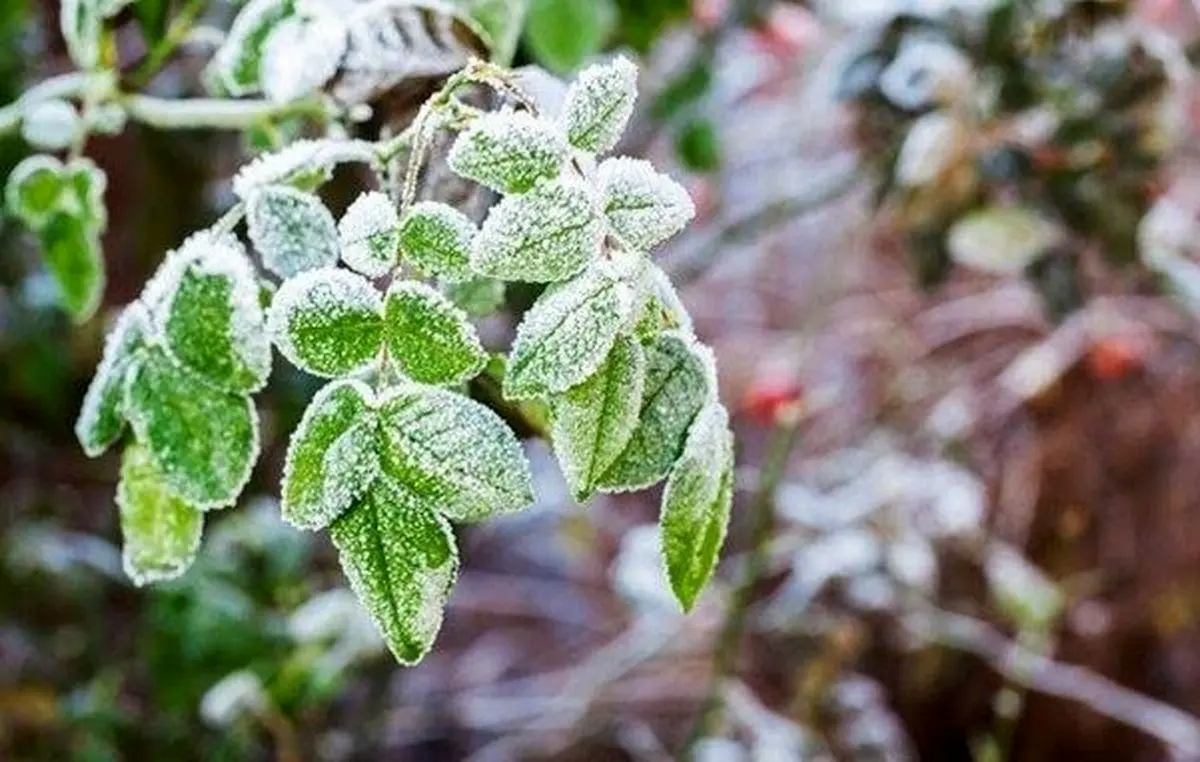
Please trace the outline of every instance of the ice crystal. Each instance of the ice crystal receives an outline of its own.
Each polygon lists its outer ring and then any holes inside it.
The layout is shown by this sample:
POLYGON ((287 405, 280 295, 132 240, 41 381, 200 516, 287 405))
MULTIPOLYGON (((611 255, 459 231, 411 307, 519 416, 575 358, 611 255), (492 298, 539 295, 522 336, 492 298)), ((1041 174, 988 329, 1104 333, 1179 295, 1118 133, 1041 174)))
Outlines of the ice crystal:
POLYGON ((365 367, 376 357, 382 344, 382 302, 378 291, 362 276, 335 267, 308 271, 284 283, 274 297, 268 315, 267 327, 274 343, 293 364, 314 375, 332 377, 347 375, 365 367))
POLYGON ((379 278, 390 272, 396 264, 400 239, 398 214, 395 205, 386 194, 376 191, 371 191, 360 195, 350 206, 338 224, 342 259, 349 267, 370 278, 379 278))
POLYGON ((656 171, 648 161, 622 157, 605 160, 596 170, 596 180, 603 197, 604 212, 611 228, 634 251, 648 251, 683 229, 695 214, 694 205, 686 190, 672 179, 656 171))
POLYGON ((476 181, 502 193, 524 193, 542 181, 556 177, 569 152, 569 148, 561 132, 553 123, 533 116, 526 112, 494 112, 482 116, 457 138, 448 155, 449 166, 459 175, 476 181))
POLYGON ((481 370, 486 362, 487 356, 466 314, 440 293, 425 284, 409 281, 396 281, 389 289, 384 300, 384 341, 389 358, 404 375, 418 382, 430 384, 456 384, 471 378, 481 370))
POLYGON ((424 201, 413 205, 405 215, 401 225, 400 244, 405 257, 424 272, 451 281, 463 281, 471 278, 470 257, 472 243, 477 233, 475 225, 465 214, 446 204, 438 202, 424 201))
POLYGON ((610 63, 590 66, 581 71, 567 92, 559 119, 571 145, 581 150, 592 153, 605 153, 614 147, 632 115, 637 93, 637 67, 626 58, 620 56, 610 63))
POLYGON ((288 278, 305 271, 334 265, 339 259, 339 245, 337 227, 332 215, 316 196, 287 186, 267 186, 252 194, 248 202, 247 221, 248 233, 266 268, 281 277, 288 278))

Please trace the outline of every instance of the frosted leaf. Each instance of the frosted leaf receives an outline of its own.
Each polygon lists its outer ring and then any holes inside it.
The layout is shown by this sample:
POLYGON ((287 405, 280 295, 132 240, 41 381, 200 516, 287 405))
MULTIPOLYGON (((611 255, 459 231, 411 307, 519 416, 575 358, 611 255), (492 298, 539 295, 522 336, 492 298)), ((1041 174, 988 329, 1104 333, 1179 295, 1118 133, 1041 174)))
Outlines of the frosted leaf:
POLYGON ((965 123, 948 111, 937 111, 922 116, 912 124, 902 144, 894 172, 895 179, 900 186, 913 187, 928 185, 936 180, 962 157, 971 136, 965 123))
POLYGON ((394 204, 386 194, 376 191, 369 191, 359 196, 348 208, 338 225, 342 260, 351 268, 370 278, 379 278, 389 273, 396 265, 400 238, 399 227, 399 217, 394 204))
POLYGON ((295 13, 296 0, 250 0, 237 15, 224 42, 214 55, 205 74, 215 90, 233 96, 242 96, 256 93, 260 88, 260 77, 265 45, 272 30, 295 13))
POLYGON ((440 291, 453 303, 472 317, 482 317, 492 314, 505 303, 506 286, 503 281, 489 278, 475 278, 458 282, 444 280, 439 282, 440 291))
POLYGON ((64 192, 59 198, 59 207, 63 213, 78 219, 90 232, 98 234, 107 227, 107 212, 104 203, 104 195, 107 185, 106 175, 94 162, 86 158, 77 158, 68 162, 65 168, 65 183, 64 192))
POLYGON ((665 272, 652 262, 645 260, 642 265, 642 277, 639 284, 642 294, 642 306, 633 332, 642 339, 650 339, 665 330, 678 330, 690 336, 694 331, 691 317, 665 272))
POLYGON ((203 527, 203 513, 167 490, 147 451, 134 443, 124 451, 116 496, 123 540, 122 562, 125 573, 138 586, 177 578, 189 568, 200 545, 203 527))
POLYGON ((100 11, 100 3, 96 0, 62 0, 59 13, 60 27, 71 60, 82 70, 92 70, 98 65, 100 53, 100 40, 102 29, 102 19, 100 11))
POLYGON ((21 124, 21 136, 36 149, 55 151, 66 148, 71 145, 79 134, 82 127, 82 120, 73 106, 64 100, 52 99, 31 105, 24 113, 21 124))
POLYGON ((689 611, 713 573, 729 522, 733 492, 733 439, 728 426, 728 414, 720 404, 712 403, 697 414, 688 434, 682 454, 670 474, 663 496, 661 518, 663 555, 672 589, 684 610, 689 611))
POLYGON ((1064 233, 1060 227, 1032 210, 1024 208, 990 207, 969 214, 959 219, 949 231, 947 243, 952 258, 959 264, 984 272, 999 274, 1018 274, 1034 261, 1064 240, 1064 233))
POLYGON ((575 500, 584 503, 595 491, 597 481, 622 453, 637 425, 645 381, 646 363, 644 353, 639 343, 631 337, 623 336, 617 339, 603 364, 594 374, 553 400, 552 435, 555 451, 575 500))
POLYGON ((445 297, 429 286, 414 281, 395 281, 384 298, 384 341, 389 358, 404 375, 420 383, 433 384, 457 384, 477 375, 486 363, 487 357, 474 328, 468 321, 468 316, 445 297))
POLYGON ((525 112, 494 112, 483 115, 458 136, 449 153, 447 160, 452 170, 461 176, 473 180, 502 193, 524 193, 542 181, 556 177, 568 155, 569 148, 561 132, 552 123, 525 112))
POLYGON ((167 488, 175 495, 202 509, 220 508, 234 503, 248 480, 259 450, 259 435, 255 410, 248 396, 224 392, 209 385, 174 362, 163 350, 151 348, 131 368, 126 380, 124 406, 137 440, 146 447, 167 488))
POLYGON ((403 665, 414 665, 429 651, 441 625, 444 607, 457 576, 459 563, 453 530, 424 500, 386 479, 381 479, 355 506, 331 525, 330 534, 351 587, 375 621, 394 656, 403 665))
POLYGON ((633 251, 648 251, 683 229, 696 213, 693 202, 685 189, 669 177, 656 171, 648 161, 622 157, 605 160, 596 170, 596 180, 603 196, 604 212, 611 228, 633 251))
POLYGON ((604 361, 619 332, 629 318, 634 305, 634 293, 628 283, 616 276, 608 263, 602 263, 589 269, 576 279, 547 290, 526 314, 517 329, 504 382, 504 395, 511 399, 537 398, 548 394, 563 392, 592 375, 604 361))
POLYGON ((303 189, 313 189, 328 180, 335 165, 352 162, 374 164, 377 160, 372 145, 362 140, 328 139, 298 140, 275 152, 262 155, 242 167, 233 180, 233 190, 239 199, 246 201, 258 190, 270 185, 293 185, 303 189))
POLYGON ((186 261, 177 277, 165 283, 161 302, 155 306, 155 323, 161 328, 165 345, 174 358, 190 370, 218 387, 234 392, 254 392, 265 386, 271 367, 271 350, 259 297, 259 288, 255 274, 240 242, 231 235, 220 236, 205 232, 192 236, 182 247, 181 262, 186 261))
POLYGON ((582 70, 567 92, 559 119, 571 145, 580 150, 592 153, 603 153, 613 149, 632 115, 637 93, 637 67, 624 57, 618 57, 609 63, 593 65, 582 70))
POLYGON ((268 99, 277 103, 287 103, 316 91, 334 76, 347 47, 347 26, 331 10, 292 16, 283 20, 270 30, 263 45, 259 72, 262 90, 268 99))
POLYGON ((363 368, 376 358, 382 344, 382 303, 379 293, 369 281, 349 271, 333 268, 307 271, 284 283, 275 296, 268 313, 268 331, 276 345, 288 360, 301 369, 318 376, 331 377, 347 375, 363 368))
POLYGON ((248 202, 247 215, 248 234, 267 269, 286 279, 302 272, 336 264, 339 257, 339 245, 337 227, 332 215, 316 196, 287 186, 267 186, 252 194, 248 202))
POLYGON ((100 249, 99 230, 95 225, 90 225, 81 217, 66 213, 57 213, 38 230, 44 260, 57 285, 61 304, 77 323, 84 322, 92 316, 100 305, 105 283, 104 265, 100 249))
POLYGON ((520 511, 533 503, 532 478, 529 464, 514 434, 496 413, 471 399, 443 389, 407 387, 393 391, 382 403, 380 409, 384 471, 426 503, 454 521, 475 521, 496 514, 520 511))
POLYGON ((326 526, 365 494, 378 474, 379 463, 374 438, 375 415, 371 408, 373 397, 371 390, 363 383, 351 380, 338 380, 327 385, 314 396, 291 437, 286 456, 281 489, 281 513, 286 521, 301 529, 318 530, 326 526), (350 460, 348 472, 337 467, 346 464, 348 455, 350 460), (336 444, 339 452, 332 452, 336 444))
POLYGON ((101 16, 105 18, 111 18, 115 16, 126 7, 134 3, 136 0, 96 0, 97 8, 101 16))
POLYGON ((478 232, 474 224, 465 214, 446 204, 438 202, 425 201, 414 204, 405 215, 401 224, 400 243, 404 256, 424 272, 452 281, 461 281, 471 278, 470 261, 470 252, 473 240, 478 232))
POLYGON ((47 155, 33 155, 20 162, 11 172, 5 185, 5 202, 8 212, 22 220, 30 229, 36 230, 45 225, 53 214, 59 210, 60 199, 66 187, 65 167, 55 157, 47 155))
POLYGON ((97 457, 119 438, 125 426, 123 405, 125 377, 130 366, 134 361, 136 350, 144 345, 151 329, 149 314, 140 303, 134 302, 125 308, 106 340, 101 361, 84 397, 80 413, 75 425, 75 434, 88 457, 97 457))
POLYGON ((471 267, 479 274, 511 281, 552 282, 569 279, 598 257, 605 235, 605 226, 595 203, 586 188, 578 182, 561 180, 544 183, 525 195, 507 197, 491 209, 471 250, 471 267))
POLYGON ((640 489, 650 486, 665 477, 683 450, 689 427, 699 411, 712 400, 715 391, 712 387, 711 365, 705 350, 690 339, 676 332, 660 334, 653 343, 646 346, 647 372, 638 424, 625 450, 600 480, 599 488, 604 491, 616 492, 640 489))

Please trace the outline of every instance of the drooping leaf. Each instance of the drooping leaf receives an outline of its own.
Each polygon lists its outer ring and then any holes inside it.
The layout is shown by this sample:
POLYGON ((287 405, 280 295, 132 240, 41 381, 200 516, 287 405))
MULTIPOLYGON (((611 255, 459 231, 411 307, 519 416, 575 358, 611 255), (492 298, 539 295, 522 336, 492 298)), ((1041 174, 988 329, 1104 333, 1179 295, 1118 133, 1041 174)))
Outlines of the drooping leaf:
POLYGON ((410 665, 419 662, 431 647, 442 622, 443 610, 457 575, 458 557, 453 531, 447 522, 419 497, 386 479, 380 479, 366 495, 330 526, 330 534, 351 587, 377 624, 389 648, 401 664, 410 665))
POLYGON ((206 72, 207 78, 212 88, 219 93, 234 96, 250 95, 260 90, 260 76, 265 44, 272 30, 295 12, 295 0, 250 0, 237 15, 221 47, 216 51, 206 72))
POLYGON ((728 416, 721 404, 713 403, 706 406, 696 417, 688 434, 682 454, 671 472, 664 492, 661 516, 662 549, 669 580, 676 597, 685 611, 690 610, 714 571, 730 518, 733 490, 733 439, 728 427, 728 416))
POLYGON ((410 281, 395 281, 387 293, 384 302, 384 341, 390 359, 403 374, 417 382, 429 384, 453 384, 462 382, 477 374, 485 365, 487 356, 466 314, 434 289, 421 283, 410 281))
POLYGON ((470 250, 477 231, 475 225, 465 214, 444 203, 424 201, 414 204, 405 215, 401 224, 400 243, 404 255, 422 271, 452 281, 461 281, 471 278, 470 261, 470 250))
POLYGON ((479 274, 506 280, 534 282, 554 282, 568 279, 578 273, 599 255, 606 228, 596 206, 585 187, 574 181, 559 181, 546 182, 524 195, 508 197, 492 208, 474 242, 471 253, 471 267, 479 274))
POLYGON ((370 389, 359 381, 337 379, 320 390, 310 403, 289 442, 281 489, 281 510, 284 519, 298 528, 312 530, 322 529, 365 496, 379 475, 380 464, 377 450, 376 419, 372 406, 374 398, 370 389))
POLYGON ((338 225, 342 260, 352 269, 370 278, 379 278, 389 273, 396 265, 400 244, 399 218, 395 205, 386 194, 376 191, 370 191, 358 197, 346 211, 338 225))
POLYGON ((99 307, 105 284, 105 274, 98 232, 79 217, 65 213, 56 213, 37 231, 47 267, 57 283, 61 303, 75 322, 83 322, 90 318, 99 307))
POLYGON ((126 307, 106 339, 101 361, 85 395, 75 427, 75 433, 85 453, 90 457, 97 457, 119 438, 125 426, 123 406, 125 377, 139 347, 144 346, 151 329, 149 314, 140 303, 135 302, 126 307))
POLYGON ((595 373, 554 400, 552 435, 555 451, 576 501, 582 503, 594 493, 597 481, 624 450, 637 424, 644 388, 646 365, 644 353, 639 343, 631 337, 623 336, 618 338, 604 363, 595 373))
POLYGON ((613 149, 632 115, 637 93, 637 70, 635 65, 622 56, 609 63, 590 66, 582 71, 568 90, 559 119, 571 145, 578 149, 592 153, 603 153, 613 149))
POLYGON ((667 474, 683 450, 688 430, 694 418, 715 393, 712 383, 711 358, 704 355, 706 351, 692 340, 674 332, 658 335, 656 341, 646 347, 647 363, 646 379, 638 423, 625 449, 600 480, 599 488, 604 491, 625 491, 645 488, 657 482, 667 474))
POLYGON ((103 20, 101 16, 98 0, 62 0, 59 13, 60 27, 71 60, 82 70, 92 70, 99 64, 100 50, 100 42, 103 20))
POLYGON ((648 161, 620 157, 606 160, 597 168, 596 179, 603 195, 604 212, 611 229, 634 251, 646 252, 682 230, 695 214, 693 202, 685 189, 667 176, 657 172, 648 161))
POLYGON ((306 271, 335 265, 339 257, 339 245, 337 227, 332 215, 316 196, 288 186, 266 186, 250 196, 247 209, 247 227, 249 236, 267 269, 281 277, 288 278, 306 271))
POLYGON ((334 77, 347 47, 347 26, 336 13, 319 5, 301 5, 302 12, 282 20, 269 31, 263 44, 259 72, 261 88, 268 99, 278 103, 286 103, 313 93, 334 77))
POLYGON ((122 560, 125 573, 138 586, 177 578, 189 568, 200 545, 203 527, 203 513, 169 491, 146 449, 134 443, 124 451, 116 499, 119 509, 123 542, 122 560))
POLYGON ((161 349, 149 348, 130 369, 126 379, 124 408, 138 441, 146 447, 167 488, 178 497, 204 510, 227 506, 235 501, 249 478, 259 447, 259 435, 255 410, 248 396, 220 391, 177 364, 161 349))
POLYGON ((447 390, 428 387, 405 387, 393 391, 380 404, 380 428, 384 445, 383 462, 385 472, 428 505, 455 521, 476 521, 492 515, 520 511, 533 502, 531 469, 515 436, 496 413, 472 400, 447 390))
POLYGON ((569 152, 569 148, 560 130, 551 122, 537 118, 526 112, 500 113, 493 112, 482 116, 457 138, 448 155, 449 166, 459 175, 478 182, 502 193, 524 193, 542 181, 556 177, 569 152))
POLYGON ((351 374, 369 364, 377 355, 382 345, 382 303, 378 291, 362 276, 337 268, 326 268, 306 272, 284 283, 275 296, 268 313, 268 330, 274 342, 287 359, 299 368, 318 376, 333 377, 351 374))
POLYGON ((24 159, 11 172, 6 182, 5 199, 7 211, 17 217, 32 230, 37 230, 44 226, 59 209, 59 201, 67 184, 64 166, 53 156, 38 154, 24 159))
POLYGON ((617 10, 612 0, 533 0, 524 32, 525 39, 533 55, 539 63, 558 74, 569 74, 601 51, 617 21, 617 10))
POLYGON ((504 304, 506 291, 505 282, 490 278, 475 278, 458 282, 442 280, 439 285, 441 292, 454 304, 472 317, 482 317, 492 314, 504 304))
POLYGON ((630 316, 634 301, 633 289, 607 261, 594 266, 575 279, 547 290, 527 313, 517 330, 504 383, 504 396, 513 399, 536 398, 565 391, 593 374, 605 360, 619 332, 630 316))

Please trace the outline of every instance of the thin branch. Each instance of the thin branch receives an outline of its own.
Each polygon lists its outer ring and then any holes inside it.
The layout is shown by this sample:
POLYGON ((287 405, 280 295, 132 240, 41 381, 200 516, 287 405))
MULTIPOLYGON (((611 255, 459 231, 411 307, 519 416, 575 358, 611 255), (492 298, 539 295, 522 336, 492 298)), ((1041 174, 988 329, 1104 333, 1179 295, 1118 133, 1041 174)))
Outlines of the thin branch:
POLYGON ((238 100, 202 98, 183 100, 171 100, 136 94, 123 96, 119 101, 127 110, 130 118, 158 129, 219 129, 238 130, 250 127, 270 119, 296 115, 326 115, 325 105, 313 100, 304 100, 286 103, 278 103, 262 100, 238 100))
POLYGON ((73 72, 50 78, 30 88, 19 99, 8 105, 0 108, 0 135, 10 132, 19 126, 25 111, 32 105, 47 100, 79 97, 89 91, 111 87, 113 83, 111 74, 107 72, 73 72))
POLYGON ((138 63, 128 77, 134 88, 141 88, 148 84, 158 73, 166 62, 183 43, 188 39, 197 20, 206 6, 206 0, 189 0, 172 21, 163 36, 138 63))

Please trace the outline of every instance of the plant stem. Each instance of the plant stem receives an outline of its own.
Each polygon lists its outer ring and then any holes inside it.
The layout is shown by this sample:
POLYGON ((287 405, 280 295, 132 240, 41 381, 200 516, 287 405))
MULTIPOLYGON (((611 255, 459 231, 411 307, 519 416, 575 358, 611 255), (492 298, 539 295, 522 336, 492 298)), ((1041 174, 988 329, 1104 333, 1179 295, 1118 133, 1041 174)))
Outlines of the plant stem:
POLYGON ((206 0, 189 0, 172 21, 165 34, 141 60, 128 77, 135 89, 143 87, 151 81, 170 57, 187 38, 206 4, 206 0))
POLYGON ((248 128, 268 119, 296 115, 326 115, 325 107, 318 101, 309 99, 286 103, 277 103, 261 100, 238 100, 202 98, 183 100, 171 100, 136 94, 121 97, 119 101, 127 110, 130 118, 150 126, 162 129, 221 129, 238 130, 248 128))
POLYGON ((30 88, 19 99, 8 105, 0 108, 0 136, 19 127, 25 111, 32 105, 47 100, 78 97, 90 90, 112 86, 112 75, 107 72, 73 72, 48 79, 30 88))

